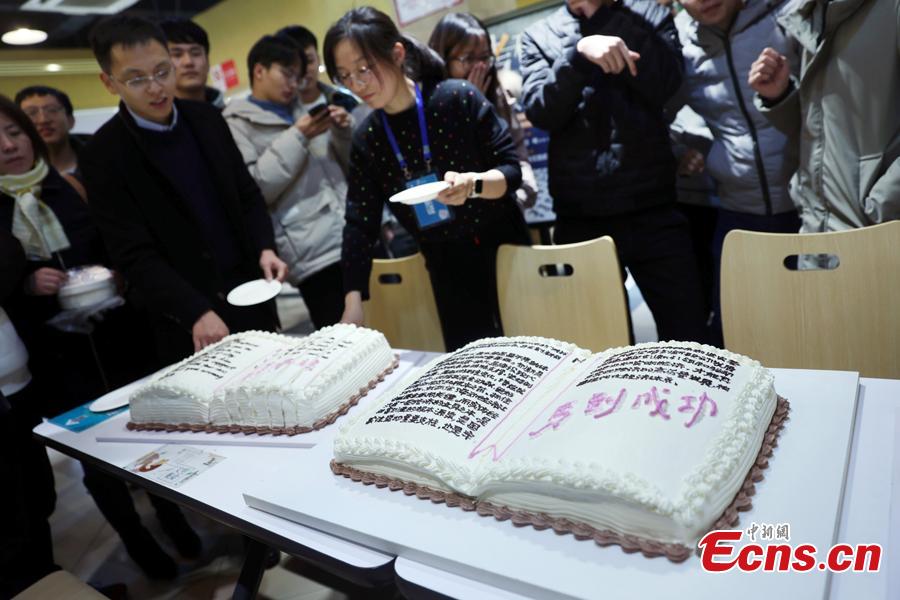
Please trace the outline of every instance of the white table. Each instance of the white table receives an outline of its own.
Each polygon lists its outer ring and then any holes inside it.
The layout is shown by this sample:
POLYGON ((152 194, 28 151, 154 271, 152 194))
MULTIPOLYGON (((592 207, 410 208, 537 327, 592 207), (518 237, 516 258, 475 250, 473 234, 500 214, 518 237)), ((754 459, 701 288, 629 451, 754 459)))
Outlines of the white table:
MULTIPOLYGON (((125 427, 130 413, 126 412, 78 434, 48 422, 35 427, 34 434, 47 446, 104 470, 117 477, 136 484, 157 495, 189 508, 231 527, 253 539, 308 561, 316 567, 361 587, 377 587, 394 582, 393 554, 378 551, 248 507, 241 496, 247 485, 263 485, 301 476, 293 466, 302 463, 310 448, 278 446, 247 446, 242 434, 174 434, 167 440, 164 433, 128 432, 125 427), (176 489, 169 488, 122 469, 163 443, 189 443, 192 436, 198 448, 227 457, 222 462, 176 489), (130 442, 101 442, 96 438, 108 439, 112 434, 130 442)), ((363 399, 362 403, 371 402, 387 390, 410 369, 431 355, 420 352, 398 351, 400 362, 397 369, 363 399)), ((253 596, 261 574, 261 560, 264 546, 256 545, 254 553, 249 553, 236 596, 253 596)), ((330 447, 334 435, 345 416, 325 429, 294 437, 330 447)), ((270 437, 265 443, 277 442, 282 437, 270 437)))
MULTIPOLYGON (((304 558, 320 568, 362 586, 382 583, 396 576, 399 581, 454 597, 515 599, 542 595, 540 588, 491 585, 458 575, 452 565, 436 566, 400 546, 387 546, 360 538, 357 531, 338 531, 321 522, 299 524, 248 507, 240 496, 244 491, 270 489, 277 482, 312 481, 324 472, 357 495, 378 497, 395 494, 331 476, 327 464, 336 427, 325 428, 312 449, 267 447, 201 446, 228 459, 174 491, 129 473, 121 468, 152 449, 145 443, 98 443, 91 429, 78 435, 46 423, 37 427, 35 433, 47 445, 106 469, 117 476, 138 483, 151 491, 211 517, 269 545, 304 558)), ((895 534, 892 546, 889 530, 900 528, 900 509, 897 498, 900 487, 900 472, 892 488, 891 473, 900 469, 894 438, 900 433, 900 381, 862 380, 846 484, 836 540, 854 543, 881 543, 886 548, 881 573, 847 574, 831 578, 826 585, 831 598, 899 598, 893 555, 900 551, 900 534, 895 534)), ((822 372, 776 372, 779 392, 788 397, 813 380, 827 387, 828 379, 822 372)), ((472 516, 464 513, 411 498, 405 499, 423 510, 435 509, 434 518, 440 521, 472 516)), ((528 535, 541 533, 478 517, 481 522, 497 528, 517 543, 519 533, 528 535)), ((401 371, 425 362, 428 356, 407 354, 401 362, 401 371)), ((398 371, 361 404, 369 403, 404 374, 398 371)), ((773 466, 784 456, 783 447, 776 450, 773 466)), ((603 597, 617 598, 610 588, 603 590, 603 597)), ((618 548, 591 548, 603 552, 618 552, 618 548)), ((583 544, 569 538, 557 541, 583 544)), ((128 414, 117 417, 124 422, 128 414)))

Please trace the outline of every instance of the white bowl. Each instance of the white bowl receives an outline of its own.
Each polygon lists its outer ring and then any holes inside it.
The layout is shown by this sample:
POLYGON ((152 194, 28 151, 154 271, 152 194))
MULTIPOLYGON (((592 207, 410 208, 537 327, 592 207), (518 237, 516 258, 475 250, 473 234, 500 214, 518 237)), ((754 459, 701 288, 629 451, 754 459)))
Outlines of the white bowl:
POLYGON ((58 293, 58 299, 62 308, 67 310, 84 308, 97 304, 115 296, 117 291, 111 270, 101 266, 92 265, 67 270, 68 281, 63 285, 58 293))

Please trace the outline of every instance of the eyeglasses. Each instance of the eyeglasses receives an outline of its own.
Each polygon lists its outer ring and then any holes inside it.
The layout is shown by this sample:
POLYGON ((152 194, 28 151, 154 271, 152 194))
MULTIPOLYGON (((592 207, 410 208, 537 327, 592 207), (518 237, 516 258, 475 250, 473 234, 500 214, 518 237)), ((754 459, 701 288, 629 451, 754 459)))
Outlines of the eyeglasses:
POLYGON ((360 67, 354 72, 341 74, 337 74, 337 80, 344 87, 349 89, 353 83, 355 83, 360 86, 364 86, 371 82, 375 74, 374 68, 368 65, 360 67))
POLYGON ((486 54, 482 55, 463 55, 458 57, 454 57, 449 60, 456 61, 465 67, 467 67, 476 63, 484 63, 489 68, 495 65, 495 56, 491 54, 486 54))
POLYGON ((279 70, 283 78, 289 83, 298 84, 303 76, 292 70, 279 67, 279 70))
POLYGON ((54 117, 58 116, 64 112, 64 107, 60 105, 48 105, 46 106, 35 106, 22 110, 32 120, 36 118, 42 113, 48 117, 54 117))
POLYGON ((170 65, 159 69, 151 75, 135 77, 127 80, 116 80, 125 85, 131 90, 136 92, 148 90, 152 81, 161 85, 170 79, 173 73, 174 67, 170 65))

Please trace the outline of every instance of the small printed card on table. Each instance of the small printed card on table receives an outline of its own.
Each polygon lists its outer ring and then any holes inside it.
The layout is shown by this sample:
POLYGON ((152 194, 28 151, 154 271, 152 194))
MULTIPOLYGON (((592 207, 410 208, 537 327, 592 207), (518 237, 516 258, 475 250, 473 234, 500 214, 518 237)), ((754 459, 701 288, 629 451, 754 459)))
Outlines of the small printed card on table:
POLYGON ((226 457, 197 448, 181 445, 164 445, 152 451, 125 467, 127 471, 132 472, 169 487, 178 487, 187 481, 199 475, 222 461, 226 457))

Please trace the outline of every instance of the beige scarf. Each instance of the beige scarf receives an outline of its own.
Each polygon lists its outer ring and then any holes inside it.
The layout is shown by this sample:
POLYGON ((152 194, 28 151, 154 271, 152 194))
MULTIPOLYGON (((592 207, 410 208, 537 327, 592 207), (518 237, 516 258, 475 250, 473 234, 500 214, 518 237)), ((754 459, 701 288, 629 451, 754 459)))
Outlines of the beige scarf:
POLYGON ((15 203, 12 226, 12 233, 22 244, 27 257, 32 260, 49 260, 53 253, 70 247, 70 243, 56 215, 39 197, 41 189, 41 183, 50 171, 44 159, 38 159, 34 168, 24 174, 0 176, 0 191, 14 198, 15 203))

